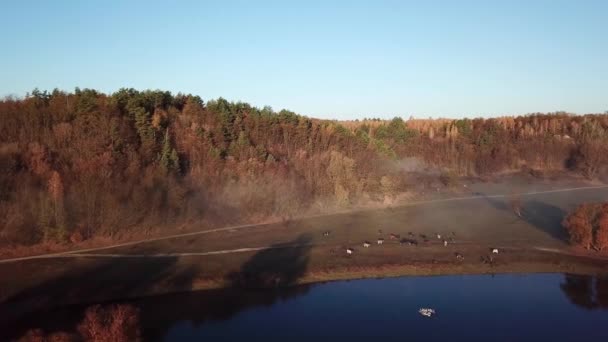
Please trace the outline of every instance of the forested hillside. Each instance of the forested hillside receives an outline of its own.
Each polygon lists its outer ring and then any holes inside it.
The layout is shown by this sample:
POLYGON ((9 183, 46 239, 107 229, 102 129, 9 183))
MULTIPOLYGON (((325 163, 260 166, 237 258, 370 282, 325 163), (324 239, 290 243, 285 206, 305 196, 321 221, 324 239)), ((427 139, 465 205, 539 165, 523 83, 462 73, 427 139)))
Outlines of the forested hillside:
POLYGON ((608 114, 575 116, 564 113, 470 120, 368 120, 341 122, 313 119, 285 110, 277 112, 268 107, 260 109, 245 103, 231 103, 221 98, 205 102, 197 96, 125 89, 109 95, 86 89, 76 89, 74 93, 34 91, 24 99, 6 98, 0 102, 0 246, 46 242, 75 242, 97 236, 117 237, 128 231, 143 230, 153 226, 170 228, 185 222, 255 221, 300 213, 319 203, 347 206, 362 200, 378 201, 408 189, 407 173, 433 171, 439 176, 471 176, 521 170, 573 170, 591 178, 596 177, 608 165, 608 114))

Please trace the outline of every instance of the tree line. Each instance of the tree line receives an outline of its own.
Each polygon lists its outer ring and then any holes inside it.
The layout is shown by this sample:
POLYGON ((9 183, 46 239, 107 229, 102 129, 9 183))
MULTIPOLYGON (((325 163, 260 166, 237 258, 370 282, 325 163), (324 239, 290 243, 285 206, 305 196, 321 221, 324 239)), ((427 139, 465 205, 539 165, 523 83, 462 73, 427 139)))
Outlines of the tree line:
POLYGON ((602 250, 608 247, 608 203, 586 203, 579 206, 564 219, 563 225, 569 236, 571 244, 581 246, 587 249, 591 249, 602 250))
POLYGON ((259 108, 240 102, 230 102, 222 98, 207 101, 190 94, 173 94, 168 91, 123 89, 111 94, 77 88, 74 92, 34 90, 24 98, 6 98, 0 101, 0 246, 50 242, 77 242, 97 236, 119 237, 129 232, 143 231, 152 227, 170 227, 189 222, 259 221, 271 217, 286 217, 320 204, 347 206, 362 200, 381 200, 407 190, 409 169, 402 162, 409 161, 456 176, 471 176, 521 170, 573 170, 593 179, 608 165, 608 114, 578 116, 565 113, 540 114, 486 119, 388 120, 335 121, 314 119, 286 110, 276 111, 269 107, 259 108))

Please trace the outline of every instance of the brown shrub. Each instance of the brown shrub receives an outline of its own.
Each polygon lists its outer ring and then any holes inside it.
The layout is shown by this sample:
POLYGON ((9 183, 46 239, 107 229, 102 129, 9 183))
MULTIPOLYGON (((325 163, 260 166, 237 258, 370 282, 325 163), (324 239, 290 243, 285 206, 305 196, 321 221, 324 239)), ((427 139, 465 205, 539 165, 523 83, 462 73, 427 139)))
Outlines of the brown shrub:
POLYGON ((26 332, 18 341, 21 342, 45 342, 45 337, 44 332, 40 329, 31 329, 26 332))
POLYGON ((442 172, 439 177, 439 179, 442 184, 447 187, 452 187, 457 185, 458 183, 458 177, 456 173, 452 171, 445 171, 447 172, 442 172))
POLYGON ((83 237, 81 233, 78 230, 70 235, 69 239, 71 243, 75 244, 79 243, 83 241, 83 237))
POLYGON ((30 329, 17 341, 22 342, 75 342, 80 340, 76 335, 63 332, 57 332, 47 335, 40 329, 30 329))
POLYGON ((85 341, 102 342, 108 341, 119 342, 130 342, 141 341, 139 325, 139 312, 135 307, 128 305, 112 305, 104 307, 100 305, 95 305, 87 309, 85 313, 85 317, 78 327, 78 330, 85 341))

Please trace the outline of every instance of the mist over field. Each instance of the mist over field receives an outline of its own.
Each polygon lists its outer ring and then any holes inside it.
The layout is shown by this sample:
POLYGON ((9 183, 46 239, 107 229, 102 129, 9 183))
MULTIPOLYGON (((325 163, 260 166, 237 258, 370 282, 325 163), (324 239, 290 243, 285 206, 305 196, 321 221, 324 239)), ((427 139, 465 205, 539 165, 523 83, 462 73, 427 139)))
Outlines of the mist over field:
POLYGON ((124 89, 112 94, 105 94, 89 89, 77 89, 72 93, 55 90, 51 92, 35 90, 25 98, 6 98, 0 102, 0 188, 0 244, 2 248, 50 243, 78 243, 97 237, 120 239, 136 234, 159 234, 193 222, 205 226, 262 222, 376 203, 390 203, 401 194, 456 186, 460 177, 482 177, 511 172, 530 172, 538 177, 547 172, 574 172, 590 179, 603 176, 608 162, 608 114, 577 116, 565 113, 535 114, 487 119, 423 120, 395 118, 387 121, 375 119, 344 122, 314 119, 285 110, 276 112, 268 107, 260 109, 245 103, 233 103, 223 99, 205 101, 197 96, 159 91, 124 89))
POLYGON ((0 1, 0 235, 0 341, 30 342, 267 341, 363 341, 388 340, 439 341, 607 341, 608 285, 608 30, 608 0, 418 1, 273 1, 78 1, 0 1))

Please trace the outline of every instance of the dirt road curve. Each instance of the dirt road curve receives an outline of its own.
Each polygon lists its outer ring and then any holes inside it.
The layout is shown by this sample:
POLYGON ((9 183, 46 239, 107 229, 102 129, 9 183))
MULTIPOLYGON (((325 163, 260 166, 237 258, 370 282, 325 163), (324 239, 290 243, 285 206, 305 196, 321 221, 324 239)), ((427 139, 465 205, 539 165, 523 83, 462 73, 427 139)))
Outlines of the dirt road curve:
MULTIPOLYGON (((247 224, 243 225, 225 227, 201 231, 179 234, 117 244, 103 247, 84 249, 62 252, 0 260, 0 264, 16 262, 35 259, 60 258, 89 257, 120 258, 153 257, 199 256, 246 252, 257 251, 272 248, 284 248, 297 247, 294 245, 290 245, 278 247, 255 247, 213 251, 196 253, 172 253, 150 254, 112 254, 88 253, 120 247, 130 246, 157 241, 205 234, 224 231, 244 229, 261 225, 259 224, 247 224)), ((417 201, 412 202, 399 206, 417 206, 434 203, 444 202, 473 200, 483 198, 503 198, 514 195, 525 196, 531 196, 552 193, 558 193, 579 191, 608 188, 608 184, 599 186, 591 186, 559 189, 512 194, 478 195, 431 200, 417 201)), ((540 246, 538 250, 543 250, 540 246)))

